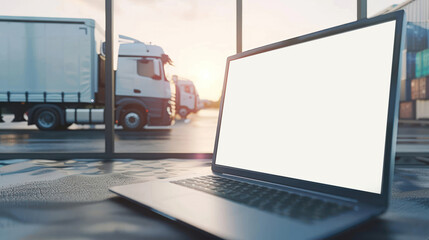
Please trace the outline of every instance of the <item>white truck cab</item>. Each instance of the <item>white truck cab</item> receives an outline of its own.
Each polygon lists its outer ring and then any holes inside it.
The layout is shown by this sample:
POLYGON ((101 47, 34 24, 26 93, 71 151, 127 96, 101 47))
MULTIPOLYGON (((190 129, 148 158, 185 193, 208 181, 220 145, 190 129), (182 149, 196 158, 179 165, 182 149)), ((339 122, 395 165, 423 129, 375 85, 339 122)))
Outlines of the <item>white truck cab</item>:
POLYGON ((176 75, 173 75, 172 79, 176 86, 176 110, 177 114, 179 114, 181 118, 185 119, 190 113, 195 113, 199 111, 202 107, 198 92, 197 91, 194 84, 191 80, 180 78, 176 75))
POLYGON ((149 45, 132 38, 120 35, 119 38, 120 42, 118 64, 118 69, 116 72, 116 99, 117 111, 119 122, 117 123, 124 126, 131 122, 140 123, 147 123, 148 126, 166 126, 170 125, 174 114, 174 98, 171 91, 171 82, 166 78, 163 66, 171 61, 160 46, 153 45, 149 45), (137 109, 139 105, 143 106, 142 110, 137 109), (124 105, 132 105, 129 107, 124 107, 124 105), (130 107, 133 110, 129 112, 130 107))

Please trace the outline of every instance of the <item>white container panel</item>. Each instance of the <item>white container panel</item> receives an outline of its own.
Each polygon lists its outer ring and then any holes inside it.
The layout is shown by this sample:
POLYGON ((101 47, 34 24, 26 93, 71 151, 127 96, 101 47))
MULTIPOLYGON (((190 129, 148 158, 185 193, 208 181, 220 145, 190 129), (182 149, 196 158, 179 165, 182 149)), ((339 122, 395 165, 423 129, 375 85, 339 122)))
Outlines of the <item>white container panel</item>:
POLYGON ((37 94, 29 94, 28 99, 29 102, 43 102, 44 98, 43 93, 39 93, 37 94))
POLYGON ((92 109, 91 113, 92 119, 91 118, 92 122, 93 123, 104 123, 104 109, 92 109))
POLYGON ((89 123, 89 109, 76 109, 76 123, 89 123))
POLYGON ((69 123, 75 123, 75 109, 66 109, 66 122, 69 123))
POLYGON ((100 123, 104 123, 104 109, 66 109, 66 122, 69 123, 85 124, 100 123), (90 119, 90 115, 91 113, 91 117, 90 119))
POLYGON ((416 119, 418 120, 425 119, 429 119, 429 100, 417 100, 416 103, 416 119))
POLYGON ((61 92, 68 93, 74 93, 74 96, 65 94, 64 102, 78 102, 77 92, 81 93, 80 101, 89 103, 94 97, 94 86, 91 81, 96 81, 96 68, 93 61, 96 53, 94 38, 94 27, 86 20, 81 20, 86 24, 74 23, 61 23, 57 21, 76 21, 80 19, 55 19, 35 18, 30 21, 26 17, 21 21, 7 21, 18 17, 0 17, 0 83, 2 87, 2 92, 11 91, 11 101, 21 101, 26 100, 19 93, 29 92, 28 101, 44 101, 40 93, 47 92, 46 102, 57 102, 62 101, 61 92), (41 23, 39 20, 47 21, 41 23))
POLYGON ((6 102, 7 101, 7 97, 6 93, 0 93, 0 102, 6 102))

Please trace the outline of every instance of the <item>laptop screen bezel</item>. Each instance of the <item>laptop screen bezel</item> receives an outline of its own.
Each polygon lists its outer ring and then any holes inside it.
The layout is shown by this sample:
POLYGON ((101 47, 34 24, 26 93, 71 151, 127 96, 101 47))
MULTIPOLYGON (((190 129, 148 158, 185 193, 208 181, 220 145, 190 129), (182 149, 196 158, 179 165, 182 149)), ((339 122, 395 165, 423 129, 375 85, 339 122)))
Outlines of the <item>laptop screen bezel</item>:
MULTIPOLYGON (((393 176, 393 168, 396 149, 396 140, 399 105, 400 64, 403 45, 404 17, 405 11, 399 11, 368 19, 361 20, 305 35, 282 41, 254 49, 228 57, 225 71, 225 75, 220 105, 217 129, 212 161, 212 171, 221 174, 227 174, 279 184, 302 189, 310 190, 357 200, 365 203, 387 207, 389 199, 391 181, 390 180, 393 176), (391 80, 389 94, 389 101, 387 122, 383 165, 381 194, 379 194, 308 181, 253 171, 216 164, 216 159, 225 95, 230 61, 277 49, 286 47, 343 33, 387 22, 396 20, 391 75, 391 80)), ((364 172, 361 176, 364 177, 364 172)))

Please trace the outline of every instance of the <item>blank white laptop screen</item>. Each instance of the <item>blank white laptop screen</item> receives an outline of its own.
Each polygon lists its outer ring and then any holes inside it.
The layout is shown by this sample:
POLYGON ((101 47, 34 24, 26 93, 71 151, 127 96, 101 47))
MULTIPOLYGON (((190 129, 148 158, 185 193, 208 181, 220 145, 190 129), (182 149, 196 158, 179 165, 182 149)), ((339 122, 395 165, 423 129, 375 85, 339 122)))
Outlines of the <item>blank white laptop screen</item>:
POLYGON ((353 189, 380 194, 381 190, 387 119, 395 30, 395 20, 359 29, 230 61, 225 98, 215 164, 353 189))

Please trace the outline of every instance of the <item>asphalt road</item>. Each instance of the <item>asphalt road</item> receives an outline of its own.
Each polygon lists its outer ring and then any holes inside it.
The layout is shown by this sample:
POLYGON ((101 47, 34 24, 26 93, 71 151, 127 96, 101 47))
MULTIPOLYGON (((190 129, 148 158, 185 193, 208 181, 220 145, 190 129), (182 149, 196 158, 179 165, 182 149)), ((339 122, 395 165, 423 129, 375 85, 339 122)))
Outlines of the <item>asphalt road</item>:
MULTIPOLYGON (((213 148, 217 123, 218 110, 212 109, 207 110, 202 110, 196 114, 190 114, 186 120, 177 119, 175 125, 171 129, 163 130, 147 130, 135 132, 123 131, 120 127, 115 129, 115 152, 142 152, 149 153, 153 152, 162 153, 211 153, 213 148)), ((12 123, 13 115, 4 115, 5 123, 0 123, 0 151, 4 153, 7 152, 104 152, 104 125, 93 126, 85 125, 72 125, 67 131, 40 131, 33 125, 28 127, 26 122, 12 123)))
MULTIPOLYGON (((187 120, 177 120, 175 125, 169 130, 148 130, 136 132, 126 132, 119 128, 115 130, 115 152, 142 152, 149 153, 153 152, 162 153, 211 153, 213 149, 217 120, 218 110, 212 109, 202 110, 196 114, 191 114, 187 120)), ((6 123, 0 123, 0 152, 11 152, 104 152, 104 126, 72 125, 68 131, 60 131, 46 132, 40 131, 34 126, 27 126, 26 122, 14 123, 10 123, 13 117, 12 115, 5 115, 6 123)), ((398 139, 397 152, 401 154, 412 153, 416 152, 420 153, 429 152, 429 125, 400 125, 398 133, 398 139)))

